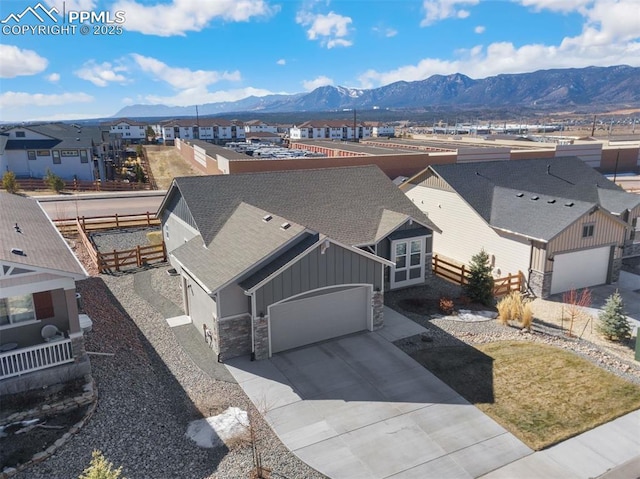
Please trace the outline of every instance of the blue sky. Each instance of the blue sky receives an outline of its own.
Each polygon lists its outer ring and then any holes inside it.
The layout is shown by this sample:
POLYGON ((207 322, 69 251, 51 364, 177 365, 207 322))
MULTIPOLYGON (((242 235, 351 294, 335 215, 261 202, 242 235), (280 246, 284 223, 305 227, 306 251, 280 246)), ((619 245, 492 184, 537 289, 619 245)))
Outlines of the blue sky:
POLYGON ((260 0, 46 0, 40 1, 0 0, 1 39, 0 44, 0 121, 10 121, 94 118, 111 116, 126 105, 139 103, 187 105, 236 100, 252 95, 304 92, 326 84, 358 88, 373 88, 400 80, 420 80, 435 74, 462 73, 477 79, 504 73, 519 73, 551 68, 626 65, 640 66, 640 0, 324 0, 320 1, 260 0), (80 23, 77 16, 93 14, 93 19, 80 23), (20 16, 29 6, 39 13, 42 22, 29 11, 20 16))

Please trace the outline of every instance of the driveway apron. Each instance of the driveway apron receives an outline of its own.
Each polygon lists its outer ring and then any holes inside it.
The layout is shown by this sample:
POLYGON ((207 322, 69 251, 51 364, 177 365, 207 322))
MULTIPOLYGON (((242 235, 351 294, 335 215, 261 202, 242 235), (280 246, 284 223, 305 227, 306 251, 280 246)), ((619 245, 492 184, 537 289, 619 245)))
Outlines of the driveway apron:
POLYGON ((379 333, 371 332, 357 334, 277 354, 268 360, 251 362, 248 358, 236 358, 226 363, 229 370, 286 446, 305 462, 322 473, 333 478, 472 478, 485 474, 532 453, 531 449, 467 401, 415 361, 387 340, 405 334, 415 334, 401 318, 390 318, 390 324, 379 333))

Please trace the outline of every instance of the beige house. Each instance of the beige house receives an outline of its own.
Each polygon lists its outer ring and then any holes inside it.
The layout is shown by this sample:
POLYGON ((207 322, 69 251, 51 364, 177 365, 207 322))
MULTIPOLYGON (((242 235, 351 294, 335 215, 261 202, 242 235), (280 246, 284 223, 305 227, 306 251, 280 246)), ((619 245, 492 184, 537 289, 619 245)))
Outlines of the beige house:
POLYGON ((472 256, 482 249, 489 253, 495 277, 522 272, 532 293, 544 297, 573 289, 614 282, 618 279, 624 244, 630 237, 640 211, 640 196, 627 193, 576 157, 488 162, 431 166, 401 185, 403 191, 443 232, 434 232, 433 252, 467 265, 472 256))

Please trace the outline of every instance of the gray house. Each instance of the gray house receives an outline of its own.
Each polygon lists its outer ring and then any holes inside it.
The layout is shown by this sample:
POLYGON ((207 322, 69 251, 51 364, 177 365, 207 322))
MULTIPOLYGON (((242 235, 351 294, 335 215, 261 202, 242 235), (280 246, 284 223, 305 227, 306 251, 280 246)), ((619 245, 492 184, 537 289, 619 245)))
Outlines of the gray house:
POLYGON ((576 157, 562 158, 480 162, 464 164, 432 165, 401 185, 400 189, 442 229, 434 235, 434 252, 466 265, 482 247, 490 256, 495 276, 523 273, 532 291, 542 297, 574 289, 614 282, 618 279, 624 245, 629 243, 640 217, 640 196, 628 193, 576 157))
POLYGON ((84 342, 76 299, 76 281, 85 279, 87 274, 46 214, 35 200, 11 194, 0 192, 0 394, 11 393, 44 386, 83 376, 90 372, 89 360, 84 348, 84 342))
POLYGON ((431 237, 435 226, 376 166, 175 178, 159 209, 170 262, 180 272, 185 311, 198 331, 210 339, 221 360, 249 353, 259 360, 277 352, 355 332, 382 328, 383 296, 385 289, 420 284, 431 271, 431 237))

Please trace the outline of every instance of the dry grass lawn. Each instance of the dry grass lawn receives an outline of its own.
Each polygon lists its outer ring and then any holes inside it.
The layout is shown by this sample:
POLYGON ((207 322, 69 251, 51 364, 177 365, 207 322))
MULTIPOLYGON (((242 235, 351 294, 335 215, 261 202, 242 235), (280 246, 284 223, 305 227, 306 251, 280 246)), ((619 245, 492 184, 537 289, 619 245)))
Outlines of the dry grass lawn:
POLYGON ((558 348, 529 342, 511 342, 505 341, 479 345, 475 348, 466 346, 418 351, 413 357, 459 393, 535 450, 539 450, 595 427, 634 410, 640 408, 640 387, 596 366, 574 354, 558 348))
POLYGON ((173 178, 181 176, 192 176, 203 175, 201 173, 190 166, 180 155, 173 146, 160 146, 153 145, 144 147, 146 152, 150 167, 153 173, 158 189, 165 190, 169 187, 173 178))

